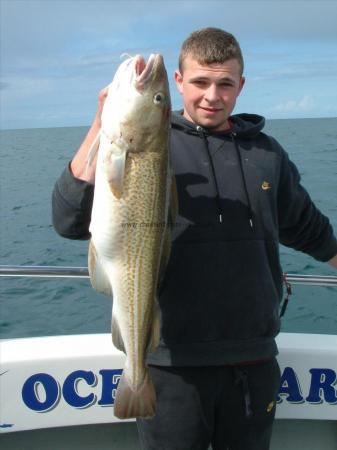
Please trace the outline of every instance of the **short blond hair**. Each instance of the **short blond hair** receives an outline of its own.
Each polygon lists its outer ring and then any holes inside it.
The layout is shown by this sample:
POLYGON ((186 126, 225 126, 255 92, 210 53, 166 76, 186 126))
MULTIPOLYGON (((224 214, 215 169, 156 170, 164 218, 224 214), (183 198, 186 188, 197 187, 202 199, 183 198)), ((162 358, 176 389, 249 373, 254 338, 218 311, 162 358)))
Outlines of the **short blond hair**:
POLYGON ((244 61, 239 43, 233 35, 221 29, 209 27, 192 32, 183 43, 181 49, 179 57, 179 69, 181 74, 183 71, 183 66, 185 58, 189 55, 198 61, 199 64, 203 65, 207 65, 215 63, 223 63, 231 59, 235 59, 238 61, 240 68, 240 75, 242 76, 244 68, 244 61))

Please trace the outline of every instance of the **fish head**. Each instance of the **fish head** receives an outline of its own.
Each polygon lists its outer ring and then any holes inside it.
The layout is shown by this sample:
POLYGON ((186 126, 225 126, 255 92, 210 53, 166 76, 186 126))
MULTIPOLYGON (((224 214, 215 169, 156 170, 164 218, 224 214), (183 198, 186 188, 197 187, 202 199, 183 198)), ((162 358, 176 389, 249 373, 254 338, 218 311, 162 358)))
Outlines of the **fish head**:
POLYGON ((170 117, 171 105, 167 75, 162 54, 151 54, 147 62, 141 55, 129 58, 120 65, 109 88, 102 114, 102 132, 116 141, 123 147, 129 151, 137 152, 155 148, 157 140, 162 143, 162 139, 168 136, 168 132, 170 125, 170 117))

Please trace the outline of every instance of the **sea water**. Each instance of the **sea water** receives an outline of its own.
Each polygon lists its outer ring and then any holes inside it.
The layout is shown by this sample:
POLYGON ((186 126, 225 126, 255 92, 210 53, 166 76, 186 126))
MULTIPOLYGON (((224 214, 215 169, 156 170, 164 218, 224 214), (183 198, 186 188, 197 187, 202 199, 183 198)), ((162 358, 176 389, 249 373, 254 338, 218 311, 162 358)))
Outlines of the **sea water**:
MULTIPOLYGON (((51 193, 56 180, 79 146, 87 131, 85 127, 1 131, 0 216, 0 265, 32 265, 87 266, 87 242, 66 240, 57 235, 51 224, 51 193)), ((109 332, 111 319, 111 299, 95 292, 87 279, 8 278, 0 277, 1 290, 0 309, 0 338, 6 338, 66 334, 109 332)), ((337 118, 323 119, 272 120, 267 122, 265 131, 277 138, 298 167, 302 177, 302 181, 317 206, 330 220, 337 234, 337 118)), ((293 293, 282 326, 282 331, 337 334, 337 288, 293 285, 293 293)), ((337 275, 334 269, 303 254, 281 246, 281 261, 284 273, 337 275)))

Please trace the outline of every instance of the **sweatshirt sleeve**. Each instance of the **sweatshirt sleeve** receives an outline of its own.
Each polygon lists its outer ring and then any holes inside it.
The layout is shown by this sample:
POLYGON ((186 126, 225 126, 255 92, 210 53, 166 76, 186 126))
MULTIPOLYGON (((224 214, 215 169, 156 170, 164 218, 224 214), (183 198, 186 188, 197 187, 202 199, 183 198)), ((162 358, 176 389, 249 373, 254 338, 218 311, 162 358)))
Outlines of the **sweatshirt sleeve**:
POLYGON ((94 186, 73 176, 68 165, 64 171, 56 182, 54 188, 52 195, 52 222, 57 233, 66 238, 73 239, 90 239, 89 227, 91 218, 91 213, 93 201, 94 186))
POLYGON ((337 254, 337 242, 331 225, 328 218, 320 212, 311 199, 308 193, 300 182, 300 175, 297 168, 289 159, 287 153, 283 151, 283 159, 281 169, 280 182, 278 196, 278 209, 279 231, 280 242, 284 245, 306 253, 318 260, 324 262, 328 261, 337 254))

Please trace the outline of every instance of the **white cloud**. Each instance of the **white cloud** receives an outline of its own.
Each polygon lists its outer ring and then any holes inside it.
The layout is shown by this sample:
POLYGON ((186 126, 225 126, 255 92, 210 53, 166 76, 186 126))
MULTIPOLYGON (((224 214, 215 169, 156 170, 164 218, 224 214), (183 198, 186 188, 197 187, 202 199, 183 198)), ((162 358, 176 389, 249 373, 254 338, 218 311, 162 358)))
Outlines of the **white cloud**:
POLYGON ((304 95, 303 97, 297 100, 291 99, 286 100, 282 102, 271 108, 272 112, 287 113, 303 113, 313 111, 314 107, 314 101, 312 96, 308 95, 304 95))
MULTIPOLYGON (((2 114, 0 126, 6 127, 8 116, 19 128, 21 117, 27 113, 37 111, 50 112, 50 117, 57 110, 64 114, 64 124, 71 125, 70 117, 66 116, 66 111, 72 109, 73 123, 89 123, 98 91, 109 82, 120 61, 120 53, 141 53, 145 56, 153 51, 163 53, 172 88, 172 99, 175 108, 181 106, 181 99, 175 89, 172 75, 176 65, 180 45, 189 32, 197 28, 207 26, 219 26, 232 32, 238 37, 246 58, 247 84, 242 101, 249 111, 261 109, 264 113, 278 117, 324 115, 335 115, 336 109, 328 111, 326 107, 327 103, 334 104, 337 67, 336 51, 337 31, 335 20, 337 9, 337 1, 265 1, 247 0, 243 1, 205 0, 116 0, 112 1, 100 0, 93 2, 86 0, 0 0, 1 5, 0 26, 0 73, 2 80, 0 87, 2 114), (305 94, 315 92, 315 110, 312 98, 305 94)), ((39 126, 53 125, 44 118, 40 118, 39 126)), ((24 125, 29 126, 28 117, 24 125)), ((36 121, 32 120, 31 125, 35 126, 36 121)))

